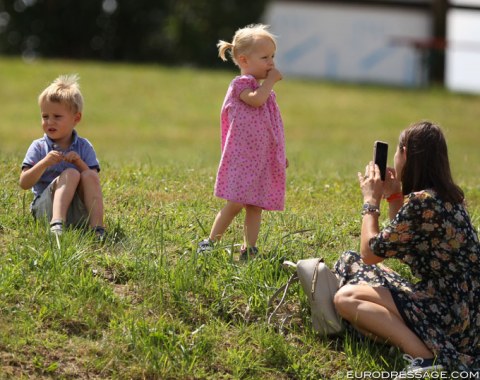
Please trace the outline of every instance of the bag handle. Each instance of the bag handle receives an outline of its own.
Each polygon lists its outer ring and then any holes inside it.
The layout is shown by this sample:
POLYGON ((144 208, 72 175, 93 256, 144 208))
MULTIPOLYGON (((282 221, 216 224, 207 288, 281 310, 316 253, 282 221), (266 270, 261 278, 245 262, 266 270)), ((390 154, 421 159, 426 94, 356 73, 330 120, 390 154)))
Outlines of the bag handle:
POLYGON ((313 301, 315 297, 315 287, 317 280, 318 275, 318 271, 320 264, 320 263, 324 262, 324 260, 323 258, 319 258, 317 263, 315 266, 312 278, 311 284, 311 288, 310 292, 312 300, 313 301))
POLYGON ((297 265, 297 264, 291 261, 285 260, 282 265, 286 269, 295 269, 296 271, 297 265))
MULTIPOLYGON (((276 314, 278 310, 283 304, 289 288, 293 282, 299 279, 297 271, 295 271, 288 280, 287 283, 280 287, 272 296, 269 300, 267 306, 268 311, 272 306, 272 304, 276 297, 283 291, 283 295, 278 304, 268 318, 267 323, 270 324, 272 319, 276 314)), ((311 292, 312 300, 314 299, 315 291, 315 286, 317 279, 318 274, 318 270, 320 263, 324 262, 324 258, 319 258, 314 270, 312 278, 311 287, 311 292)), ((287 260, 283 262, 284 268, 288 269, 292 269, 292 268, 296 270, 297 264, 287 260)))
POLYGON ((296 272, 291 275, 286 284, 285 284, 278 289, 277 290, 268 301, 267 310, 271 308, 273 302, 279 293, 280 294, 283 290, 283 294, 278 304, 268 318, 267 323, 270 324, 271 322, 272 317, 274 317, 278 310, 282 305, 283 304, 289 288, 292 283, 297 280, 298 280, 298 275, 296 272))

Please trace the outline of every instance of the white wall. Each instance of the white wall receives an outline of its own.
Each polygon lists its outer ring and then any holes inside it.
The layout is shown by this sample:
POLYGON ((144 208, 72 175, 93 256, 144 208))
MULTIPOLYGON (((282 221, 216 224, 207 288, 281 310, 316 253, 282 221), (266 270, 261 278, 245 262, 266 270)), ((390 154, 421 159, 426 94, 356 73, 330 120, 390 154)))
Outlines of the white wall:
MULTIPOLYGON (((447 40, 446 63, 446 70, 445 81, 447 88, 456 91, 476 93, 480 93, 480 10, 454 9, 450 9, 447 15, 447 40)), ((480 0, 463 0, 461 5, 475 5, 480 7, 480 0)))
POLYGON ((348 5, 342 4, 310 3, 279 1, 272 1, 269 6, 265 15, 265 22, 271 25, 271 29, 278 37, 277 64, 283 73, 298 76, 306 76, 346 81, 386 83, 407 86, 416 86, 424 84, 427 80, 428 76, 422 63, 422 54, 407 43, 394 44, 396 38, 424 40, 430 38, 431 24, 429 10, 415 8, 348 5))
POLYGON ((454 5, 465 6, 479 7, 480 9, 480 0, 449 0, 450 4, 454 5))

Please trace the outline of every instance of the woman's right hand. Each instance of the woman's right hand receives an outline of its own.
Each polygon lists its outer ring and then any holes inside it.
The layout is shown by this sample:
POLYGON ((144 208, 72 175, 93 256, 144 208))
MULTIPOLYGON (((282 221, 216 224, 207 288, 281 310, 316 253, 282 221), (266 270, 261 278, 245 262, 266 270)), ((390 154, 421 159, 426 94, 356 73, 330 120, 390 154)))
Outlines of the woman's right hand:
POLYGON ((360 186, 365 203, 368 203, 373 206, 379 206, 380 204, 383 193, 384 184, 381 179, 379 167, 372 160, 366 167, 365 172, 365 176, 358 172, 358 177, 360 186))

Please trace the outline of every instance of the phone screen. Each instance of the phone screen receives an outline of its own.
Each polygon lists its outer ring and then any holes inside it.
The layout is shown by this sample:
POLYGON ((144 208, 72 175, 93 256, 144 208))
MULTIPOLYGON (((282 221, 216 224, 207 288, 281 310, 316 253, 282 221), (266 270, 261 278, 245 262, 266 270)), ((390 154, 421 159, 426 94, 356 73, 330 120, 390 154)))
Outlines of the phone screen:
POLYGON ((388 152, 388 144, 385 142, 379 141, 375 141, 374 146, 374 161, 379 167, 382 181, 385 181, 388 152))

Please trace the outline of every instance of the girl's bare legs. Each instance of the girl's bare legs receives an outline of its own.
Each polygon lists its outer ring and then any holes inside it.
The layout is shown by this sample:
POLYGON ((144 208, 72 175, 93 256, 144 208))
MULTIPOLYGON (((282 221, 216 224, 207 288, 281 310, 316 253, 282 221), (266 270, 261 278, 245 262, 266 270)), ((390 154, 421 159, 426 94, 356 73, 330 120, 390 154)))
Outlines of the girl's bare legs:
POLYGON ((103 227, 104 208, 103 203, 103 199, 100 181, 97 171, 93 170, 86 170, 81 173, 81 178, 79 186, 79 194, 89 214, 89 223, 91 227, 103 227))
POLYGON ((335 294, 334 303, 339 314, 361 332, 366 335, 375 338, 379 338, 391 344, 400 348, 403 352, 412 356, 426 359, 433 358, 433 354, 419 337, 406 325, 395 304, 392 295, 388 289, 381 287, 372 287, 365 285, 345 285, 335 294))
POLYGON ((219 212, 216 217, 209 236, 209 240, 216 241, 220 240, 226 230, 229 226, 237 214, 243 209, 244 205, 242 204, 230 201, 227 201, 226 205, 219 212))
POLYGON ((73 199, 75 192, 80 181, 80 173, 75 169, 65 169, 56 180, 55 188, 53 197, 52 214, 51 222, 60 220, 64 223, 66 221, 68 209, 73 199))
POLYGON ((256 206, 250 205, 245 206, 246 210, 245 220, 244 225, 244 248, 251 247, 255 247, 258 238, 260 227, 261 222, 262 208, 256 206))

